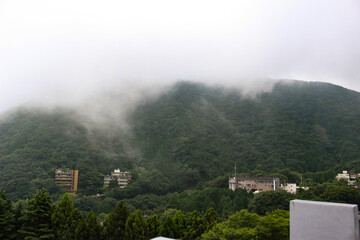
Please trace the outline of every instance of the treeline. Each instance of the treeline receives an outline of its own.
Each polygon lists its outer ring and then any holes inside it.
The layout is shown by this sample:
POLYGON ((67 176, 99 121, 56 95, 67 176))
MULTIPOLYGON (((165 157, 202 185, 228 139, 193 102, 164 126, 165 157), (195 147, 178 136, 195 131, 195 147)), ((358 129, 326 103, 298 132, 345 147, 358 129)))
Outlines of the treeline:
POLYGON ((128 206, 131 202, 118 201, 111 211, 106 216, 97 216, 90 208, 88 212, 81 211, 75 207, 69 196, 65 194, 62 200, 56 205, 45 190, 41 190, 30 200, 21 200, 13 204, 2 190, 0 196, 0 239, 105 239, 148 239, 158 236, 186 239, 196 239, 200 238, 209 239, 288 239, 288 218, 289 202, 294 199, 315 200, 356 204, 360 205, 360 190, 350 187, 343 181, 335 181, 315 185, 306 190, 299 190, 296 195, 281 191, 268 191, 253 195, 244 191, 234 191, 223 189, 205 189, 201 191, 187 191, 181 194, 173 194, 169 199, 167 205, 157 209, 158 214, 148 214, 136 209, 135 205, 141 208, 141 202, 128 206), (216 211, 220 209, 220 215, 216 211))
MULTIPOLYGON (((272 191, 255 194, 242 190, 233 191, 228 189, 227 186, 219 187, 207 187, 203 189, 186 190, 179 193, 175 192, 160 196, 152 194, 140 194, 133 198, 121 198, 117 199, 112 197, 118 192, 121 194, 121 189, 115 189, 105 193, 105 198, 101 199, 92 197, 78 197, 74 198, 74 204, 82 211, 88 212, 92 210, 100 216, 109 213, 115 207, 118 200, 123 200, 132 212, 138 209, 142 210, 144 214, 149 215, 155 214, 160 215, 168 209, 178 209, 185 213, 191 212, 195 210, 205 213, 207 209, 214 208, 220 217, 227 217, 237 211, 244 209, 263 215, 268 212, 278 209, 288 210, 289 201, 293 199, 297 199, 334 202, 356 204, 360 205, 360 190, 347 185, 347 182, 343 181, 334 180, 332 171, 328 172, 323 172, 308 174, 306 185, 299 186, 306 186, 308 190, 303 189, 299 189, 296 194, 291 194, 285 191, 273 192, 272 191), (328 179, 328 176, 333 178, 321 183, 317 183, 312 179, 328 179)), ((292 177, 288 174, 288 178, 292 177)))
POLYGON ((119 201, 113 211, 107 215, 104 221, 99 222, 92 210, 85 216, 74 206, 68 194, 65 194, 59 205, 54 205, 48 193, 43 188, 32 199, 14 204, 9 200, 3 190, 0 193, 0 239, 6 240, 23 239, 27 240, 34 239, 97 240, 144 240, 153 238, 157 236, 163 236, 171 238, 188 240, 199 239, 231 239, 251 239, 250 236, 265 240, 276 239, 288 239, 289 215, 287 211, 279 210, 269 213, 262 217, 256 214, 243 210, 232 215, 225 222, 220 218, 214 209, 210 208, 203 214, 196 210, 186 215, 180 210, 174 211, 170 210, 165 212, 159 219, 157 215, 144 217, 140 209, 131 213, 123 201, 119 201))
POLYGON ((107 216, 103 222, 99 223, 94 213, 91 211, 84 218, 79 210, 75 208, 68 194, 65 194, 61 202, 56 207, 53 203, 48 193, 43 189, 36 194, 33 198, 25 202, 20 202, 14 206, 2 190, 0 197, 0 239, 69 239, 86 240, 97 239, 95 240, 128 239, 134 240, 149 239, 158 236, 164 236, 173 238, 192 239, 197 239, 221 220, 214 209, 208 209, 204 215, 197 211, 192 211, 187 218, 179 209, 174 215, 168 214, 161 223, 157 215, 153 215, 144 219, 141 211, 137 210, 131 213, 122 200, 118 202, 114 210, 107 216))

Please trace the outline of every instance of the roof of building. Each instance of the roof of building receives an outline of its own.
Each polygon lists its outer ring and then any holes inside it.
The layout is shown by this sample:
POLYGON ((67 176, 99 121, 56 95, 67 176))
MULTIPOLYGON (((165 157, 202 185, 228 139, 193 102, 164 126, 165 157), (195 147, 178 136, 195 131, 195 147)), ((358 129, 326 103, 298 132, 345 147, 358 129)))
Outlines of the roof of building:
POLYGON ((169 238, 160 236, 161 237, 158 237, 150 239, 151 240, 177 240, 173 238, 169 238))
POLYGON ((237 176, 236 179, 239 180, 269 180, 280 179, 277 177, 241 177, 237 176))

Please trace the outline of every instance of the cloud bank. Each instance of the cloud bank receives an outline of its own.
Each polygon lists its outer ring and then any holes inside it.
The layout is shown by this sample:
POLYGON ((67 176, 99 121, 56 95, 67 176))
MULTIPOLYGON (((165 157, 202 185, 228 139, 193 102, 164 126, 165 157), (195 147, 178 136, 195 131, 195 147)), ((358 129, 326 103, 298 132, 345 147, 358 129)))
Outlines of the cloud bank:
POLYGON ((315 1, 307 0, 202 1, 142 1, 138 0, 130 1, 32 1, 2 0, 0 4, 0 113, 21 104, 74 105, 93 100, 97 93, 112 90, 123 94, 125 101, 136 95, 151 92, 179 80, 189 80, 215 84, 261 89, 261 83, 255 79, 274 78, 331 82, 360 92, 360 2, 356 0, 323 0, 315 1))

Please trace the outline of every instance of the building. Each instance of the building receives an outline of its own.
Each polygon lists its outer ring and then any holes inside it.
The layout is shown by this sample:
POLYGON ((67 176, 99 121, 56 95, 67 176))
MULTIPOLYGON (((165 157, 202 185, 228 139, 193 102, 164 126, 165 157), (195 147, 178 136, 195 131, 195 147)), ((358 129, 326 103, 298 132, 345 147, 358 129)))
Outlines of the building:
POLYGON ((78 189, 78 170, 70 170, 60 169, 56 169, 55 172, 55 178, 54 176, 55 184, 56 184, 65 188, 66 192, 72 194, 76 194, 76 192, 78 189))
POLYGON ((296 183, 285 183, 285 184, 282 189, 290 193, 295 194, 296 194, 297 188, 297 187, 296 183))
POLYGON ((173 238, 169 238, 160 236, 161 237, 156 237, 149 240, 177 240, 173 238))
POLYGON ((161 237, 156 237, 149 240, 177 240, 173 238, 169 238, 160 236, 161 237))
POLYGON ((116 169, 110 173, 112 174, 110 175, 105 175, 104 178, 104 185, 109 185, 111 181, 117 181, 118 184, 121 189, 124 188, 128 187, 127 186, 131 181, 131 173, 127 172, 121 172, 120 169, 116 169))
POLYGON ((358 173, 348 173, 348 171, 342 171, 342 173, 337 174, 336 179, 339 180, 343 180, 347 181, 349 186, 352 186, 358 188, 358 179, 360 178, 360 174, 358 173))
POLYGON ((237 189, 245 189, 249 192, 254 192, 273 191, 277 191, 280 189, 279 178, 277 177, 259 177, 255 178, 247 177, 230 177, 229 180, 229 189, 233 190, 234 191, 237 189))
POLYGON ((341 180, 341 179, 345 180, 349 182, 350 178, 350 176, 348 172, 346 171, 342 171, 342 173, 337 174, 336 178, 337 180, 341 180))

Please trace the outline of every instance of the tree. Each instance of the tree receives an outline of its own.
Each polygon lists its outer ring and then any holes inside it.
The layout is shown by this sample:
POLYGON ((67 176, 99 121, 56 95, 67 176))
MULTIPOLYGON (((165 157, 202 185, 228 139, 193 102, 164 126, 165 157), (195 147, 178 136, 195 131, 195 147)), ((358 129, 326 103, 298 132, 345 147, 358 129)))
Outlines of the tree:
POLYGON ((358 204, 359 207, 360 205, 360 193, 358 189, 346 185, 336 184, 325 184, 325 188, 323 194, 319 195, 321 196, 319 197, 325 201, 336 202, 345 203, 358 204))
POLYGON ((123 201, 119 201, 114 210, 108 216, 105 220, 104 225, 104 235, 106 239, 111 240, 115 240, 119 239, 121 240, 125 240, 125 226, 127 219, 129 215, 129 211, 123 201))
POLYGON ((261 217, 255 213, 250 213, 246 210, 242 210, 230 216, 228 220, 217 224, 211 229, 206 233, 202 235, 202 239, 208 240, 227 239, 231 239, 250 240, 254 239, 265 240, 285 240, 289 239, 289 212, 284 210, 276 210, 270 213, 266 213, 265 217, 261 217))
POLYGON ((5 239, 3 240, 11 239, 15 237, 14 230, 14 214, 12 208, 11 201, 9 200, 5 194, 4 190, 1 190, 0 193, 0 239, 5 239))
POLYGON ((173 238, 175 237, 176 227, 171 216, 167 216, 165 220, 161 226, 159 231, 159 235, 162 236, 166 237, 173 238))
POLYGON ((87 216, 85 220, 80 220, 80 222, 77 227, 75 234, 77 240, 101 240, 102 238, 102 229, 98 222, 97 222, 95 214, 91 211, 87 216))
POLYGON ((289 204, 290 200, 294 199, 294 195, 285 191, 267 191, 256 194, 249 204, 249 211, 252 212, 256 213, 260 215, 265 215, 266 212, 272 212, 272 211, 277 209, 288 210, 289 208, 289 204))
POLYGON ((160 219, 163 223, 168 216, 172 218, 173 218, 178 210, 170 208, 168 209, 166 209, 163 213, 160 218, 160 219))
POLYGON ((14 204, 14 234, 16 235, 16 239, 21 240, 25 239, 23 238, 25 237, 21 234, 20 234, 19 230, 22 229, 23 225, 23 215, 25 215, 25 210, 28 206, 28 201, 26 200, 20 200, 14 204))
POLYGON ((181 210, 178 210, 174 216, 173 219, 174 225, 175 223, 175 228, 174 237, 178 239, 184 237, 187 227, 185 215, 183 214, 181 210))
POLYGON ((97 221, 95 214, 91 211, 88 215, 85 221, 86 221, 88 229, 88 234, 89 232, 88 239, 89 240, 101 240, 102 234, 102 228, 98 222, 97 221))
POLYGON ((52 221, 55 232, 55 239, 57 239, 70 240, 75 239, 75 233, 76 229, 82 218, 81 215, 77 209, 75 209, 73 204, 71 200, 70 199, 68 194, 65 194, 62 200, 59 204, 55 209, 53 214, 52 215, 52 221))
POLYGON ((150 217, 146 220, 146 222, 148 237, 150 239, 155 237, 158 236, 160 226, 160 222, 157 216, 158 215, 154 215, 150 217))
POLYGON ((23 235, 25 240, 40 239, 49 240, 54 238, 54 234, 51 224, 52 226, 51 216, 53 212, 53 206, 52 201, 48 193, 42 188, 34 197, 34 198, 29 201, 29 205, 25 212, 24 216, 21 219, 24 223, 22 227, 19 231, 20 234, 23 235))
POLYGON ((215 226, 206 233, 202 235, 202 239, 210 240, 225 239, 234 239, 247 240, 258 239, 257 237, 258 233, 256 229, 260 221, 260 217, 257 214, 251 213, 245 210, 240 210, 242 211, 237 212, 229 217, 229 219, 224 222, 216 224, 215 226))
POLYGON ((210 230, 214 225, 220 221, 220 219, 218 215, 214 209, 213 208, 209 208, 206 212, 204 216, 205 221, 206 225, 206 231, 210 230))
POLYGON ((199 238, 205 231, 206 229, 206 224, 204 219, 200 213, 201 212, 199 212, 195 210, 190 215, 187 222, 187 229, 186 233, 184 237, 185 240, 190 240, 199 238))
POLYGON ((145 220, 143 219, 141 210, 137 210, 129 216, 126 222, 125 229, 125 233, 126 239, 139 240, 143 240, 147 238, 146 225, 145 220))
POLYGON ((257 228, 257 233, 259 237, 259 239, 268 240, 285 240, 289 239, 289 212, 284 210, 276 210, 270 213, 266 213, 266 215, 260 219, 260 222, 257 228))

